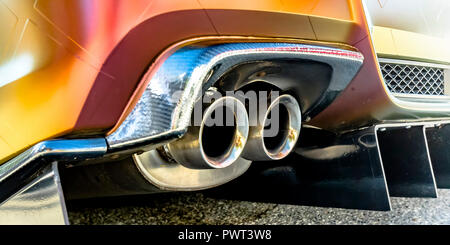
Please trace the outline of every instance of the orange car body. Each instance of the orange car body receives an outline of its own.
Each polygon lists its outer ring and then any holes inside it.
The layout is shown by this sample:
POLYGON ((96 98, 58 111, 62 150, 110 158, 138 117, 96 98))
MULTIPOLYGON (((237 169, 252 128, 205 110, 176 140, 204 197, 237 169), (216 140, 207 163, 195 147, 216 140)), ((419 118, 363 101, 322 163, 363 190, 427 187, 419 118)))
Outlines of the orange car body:
POLYGON ((218 187, 239 198, 267 202, 387 211, 391 209, 390 196, 407 197, 437 197, 437 188, 450 188, 450 142, 450 14, 450 1, 432 0, 91 0, 0 0, 0 224, 69 224, 65 200, 111 197, 178 191, 198 191, 218 187), (268 126, 276 128, 276 134, 266 135, 268 126))
MULTIPOLYGON (((350 45, 359 49, 365 56, 365 63, 356 80, 369 76, 377 78, 379 74, 374 68, 375 60, 362 5, 359 0, 316 0, 312 1, 282 0, 220 1, 187 0, 136 0, 131 2, 126 0, 0 0, 0 7, 0 140, 0 162, 4 162, 36 143, 51 138, 74 135, 105 135, 126 115, 139 93, 139 82, 142 75, 150 65, 155 63, 168 47, 186 40, 207 37, 245 40, 250 38, 281 39, 292 42, 305 41, 313 43, 321 42, 325 45, 350 45)), ((384 89, 381 83, 354 83, 350 91, 366 90, 375 93, 384 89)), ((365 106, 368 111, 384 100, 365 106)), ((364 96, 363 92, 355 96, 364 96)))

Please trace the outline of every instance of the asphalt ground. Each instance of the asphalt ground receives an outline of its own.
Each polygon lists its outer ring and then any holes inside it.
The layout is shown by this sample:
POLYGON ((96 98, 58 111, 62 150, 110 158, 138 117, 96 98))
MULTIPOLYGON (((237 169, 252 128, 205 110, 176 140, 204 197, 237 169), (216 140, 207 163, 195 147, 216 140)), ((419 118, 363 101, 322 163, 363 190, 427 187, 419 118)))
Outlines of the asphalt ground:
POLYGON ((67 203, 70 223, 76 225, 119 225, 123 224, 130 225, 185 225, 200 224, 223 225, 263 225, 267 224, 282 225, 329 225, 342 224, 349 225, 360 224, 393 225, 445 224, 450 226, 450 190, 438 189, 439 198, 391 198, 392 210, 387 212, 315 207, 227 200, 210 197, 202 193, 175 193, 157 194, 133 197, 111 198, 71 202, 67 203))

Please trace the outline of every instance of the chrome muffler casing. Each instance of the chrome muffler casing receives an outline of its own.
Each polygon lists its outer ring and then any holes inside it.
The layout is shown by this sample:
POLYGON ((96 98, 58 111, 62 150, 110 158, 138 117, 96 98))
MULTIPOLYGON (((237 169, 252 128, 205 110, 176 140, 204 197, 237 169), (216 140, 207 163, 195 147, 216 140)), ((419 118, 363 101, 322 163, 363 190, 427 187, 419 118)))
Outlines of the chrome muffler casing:
POLYGON ((295 98, 290 95, 286 94, 275 98, 267 108, 258 110, 258 117, 250 117, 250 124, 249 139, 242 155, 243 158, 253 161, 258 161, 279 160, 285 158, 293 149, 300 135, 301 123, 302 119, 300 106, 295 98), (270 120, 271 129, 266 129, 270 120))
POLYGON ((234 163, 240 156, 243 151, 246 144, 249 132, 249 122, 245 107, 240 101, 232 97, 222 97, 211 104, 204 112, 200 125, 195 125, 189 126, 185 135, 180 139, 169 144, 164 147, 170 157, 180 164, 191 169, 214 169, 227 167, 234 163), (225 113, 225 118, 217 118, 224 115, 225 113))

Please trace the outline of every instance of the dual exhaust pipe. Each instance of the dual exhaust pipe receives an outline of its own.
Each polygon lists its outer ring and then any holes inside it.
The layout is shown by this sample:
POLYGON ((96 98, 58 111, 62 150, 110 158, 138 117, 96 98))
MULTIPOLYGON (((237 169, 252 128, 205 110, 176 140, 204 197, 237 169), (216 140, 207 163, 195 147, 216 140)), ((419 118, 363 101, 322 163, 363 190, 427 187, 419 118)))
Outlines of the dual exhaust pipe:
POLYGON ((204 110, 201 122, 198 126, 190 126, 182 138, 165 146, 163 150, 165 156, 190 169, 216 169, 228 167, 241 157, 251 161, 281 160, 293 150, 298 139, 301 127, 301 112, 299 104, 293 96, 285 94, 280 96, 269 102, 265 108, 258 108, 257 116, 249 117, 246 106, 239 100, 229 95, 216 100, 204 110))

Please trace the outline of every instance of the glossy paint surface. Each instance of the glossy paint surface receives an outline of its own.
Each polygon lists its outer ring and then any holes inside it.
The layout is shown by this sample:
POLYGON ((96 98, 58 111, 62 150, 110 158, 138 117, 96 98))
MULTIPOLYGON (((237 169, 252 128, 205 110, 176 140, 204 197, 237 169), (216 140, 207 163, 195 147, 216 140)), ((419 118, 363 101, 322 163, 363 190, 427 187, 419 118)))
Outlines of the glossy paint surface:
POLYGON ((447 46, 450 41, 450 16, 448 13, 450 10, 450 1, 434 0, 397 0, 373 1, 367 0, 366 3, 369 13, 370 21, 372 24, 372 34, 375 48, 379 56, 400 58, 412 60, 422 60, 431 62, 446 63, 450 63, 450 50, 447 46))
MULTIPOLYGON (((442 8, 447 9, 447 1, 397 1, 423 7, 415 12, 422 12, 421 17, 413 20, 407 17, 411 14, 406 11, 409 7, 402 9, 396 1, 389 0, 385 1, 368 0, 366 6, 367 14, 369 18, 364 21, 370 26, 374 25, 372 36, 368 36, 353 45, 365 56, 364 65, 352 82, 342 93, 331 106, 327 108, 312 120, 309 124, 330 130, 340 132, 366 126, 382 121, 411 121, 445 119, 450 117, 450 103, 443 101, 424 100, 418 101, 408 101, 397 98, 388 91, 380 71, 377 56, 384 57, 393 57, 401 59, 420 60, 431 62, 444 63, 448 62, 446 57, 448 48, 444 47, 440 52, 435 50, 442 46, 442 42, 432 42, 437 38, 441 40, 448 39, 446 26, 449 23, 440 23, 426 30, 426 23, 433 26, 437 22, 427 22, 423 19, 425 11, 430 19, 436 19, 445 20, 445 16, 437 15, 442 11, 435 11, 436 15, 429 13, 429 9, 436 9, 436 4, 441 4, 442 8), (404 30, 396 29, 399 33, 403 33, 401 40, 395 47, 387 43, 393 41, 389 37, 377 34, 380 29, 391 29, 402 28, 404 30), (378 14, 382 13, 390 15, 389 27, 380 27, 375 24, 385 25, 386 21, 379 16, 374 23, 374 16, 370 16, 372 12, 370 6, 378 8, 383 7, 378 14), (397 15, 393 12, 391 7, 397 8, 397 15)), ((363 7, 361 14, 365 15, 363 7)))
POLYGON ((138 95, 135 91, 141 76, 161 52, 172 44, 190 38, 204 36, 227 36, 231 35, 279 38, 293 38, 354 44, 368 35, 362 21, 360 1, 331 0, 301 1, 272 0, 260 1, 243 1, 149 0, 135 0, 131 3, 125 0, 0 0, 0 81, 0 163, 39 141, 68 134, 101 134, 113 127, 131 99, 138 95))

